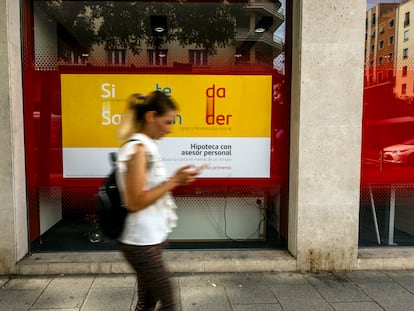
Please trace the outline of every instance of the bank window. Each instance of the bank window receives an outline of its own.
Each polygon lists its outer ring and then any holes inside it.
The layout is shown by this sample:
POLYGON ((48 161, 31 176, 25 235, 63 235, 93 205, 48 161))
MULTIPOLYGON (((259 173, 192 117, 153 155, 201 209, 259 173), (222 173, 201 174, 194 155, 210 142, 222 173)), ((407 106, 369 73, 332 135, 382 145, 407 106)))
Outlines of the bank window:
POLYGON ((207 65, 208 63, 207 51, 205 50, 189 50, 189 62, 194 65, 207 65))
POLYGON ((199 151, 196 161, 211 167, 196 184, 173 192, 179 209, 180 226, 169 235, 170 242, 199 248, 258 247, 285 248, 287 239, 288 191, 288 175, 290 119, 290 54, 291 38, 284 33, 291 33, 291 11, 292 1, 192 1, 114 1, 20 0, 22 8, 22 58, 24 70, 25 151, 29 182, 27 200, 29 215, 30 251, 104 250, 118 249, 117 242, 103 237, 99 227, 99 212, 95 196, 110 168, 109 149, 116 150, 120 143, 116 138, 116 126, 120 123, 127 96, 132 93, 147 94, 153 90, 159 90, 177 100, 181 113, 173 119, 180 139, 185 138, 188 149, 182 150, 175 137, 167 137, 162 147, 166 155, 177 152, 177 156, 168 160, 171 170, 176 165, 183 165, 184 154, 211 140, 224 141, 218 153, 199 151), (252 114, 238 108, 258 98, 254 106, 263 113, 254 116, 261 125, 241 140, 236 136, 240 124, 251 119, 252 114), (263 14, 267 16, 263 33, 252 37, 248 35, 252 20, 262 21, 263 14), (270 130, 264 138, 250 140, 250 135, 261 136, 263 125, 270 130), (237 111, 237 118, 220 105, 225 102, 237 111), (204 105, 194 109, 194 97, 202 98, 204 105), (245 91, 243 96, 226 98, 241 88, 245 91), (242 160, 255 164, 254 168, 237 164, 242 160), (96 118, 100 119, 92 125, 81 120, 96 118), (227 76, 232 83, 220 83, 227 76), (205 117, 197 118, 198 108, 205 117), (247 152, 232 152, 233 147, 247 152), (98 105, 92 98, 100 99, 98 105))
POLYGON ((404 27, 407 26, 411 25, 410 24, 410 12, 406 12, 405 14, 404 23, 404 27))
POLYGON ((390 30, 392 28, 394 28, 394 19, 391 19, 389 22, 389 26, 390 30))
POLYGON ((383 58, 381 55, 378 60, 378 64, 381 65, 383 64, 383 58))
POLYGON ((404 66, 402 69, 402 75, 403 77, 407 76, 407 66, 404 66))
POLYGON ((375 49, 375 45, 371 45, 371 47, 370 52, 373 53, 374 53, 375 49))
POLYGON ((122 49, 109 49, 111 50, 107 50, 107 64, 110 65, 125 65, 126 63, 126 50, 122 49))
POLYGON ((404 33, 404 41, 408 41, 409 39, 409 30, 405 30, 404 33))
POLYGON ((86 53, 81 53, 73 51, 67 51, 64 56, 63 58, 63 62, 66 64, 77 65, 86 65, 86 64, 88 60, 88 54, 86 53))
POLYGON ((379 83, 383 82, 383 73, 381 72, 379 73, 378 74, 378 81, 379 83))
POLYGON ((388 41, 388 45, 390 46, 394 44, 394 36, 390 36, 388 41))
POLYGON ((384 24, 381 24, 379 27, 380 31, 379 29, 380 34, 383 34, 385 30, 385 28, 384 24))
POLYGON ((393 53, 389 53, 387 57, 389 63, 393 61, 393 53))
POLYGON ((403 51, 403 59, 407 59, 408 57, 408 48, 404 48, 403 51))
POLYGON ((149 49, 151 50, 147 50, 148 58, 148 64, 151 65, 167 65, 167 58, 168 50, 164 49, 163 50, 159 50, 149 49))
POLYGON ((401 90, 401 94, 406 94, 406 91, 407 87, 405 83, 403 85, 402 83, 401 90))
POLYGON ((372 15, 371 25, 375 25, 376 23, 376 15, 374 12, 372 15))
POLYGON ((379 43, 379 49, 383 49, 384 47, 384 40, 381 40, 379 43))

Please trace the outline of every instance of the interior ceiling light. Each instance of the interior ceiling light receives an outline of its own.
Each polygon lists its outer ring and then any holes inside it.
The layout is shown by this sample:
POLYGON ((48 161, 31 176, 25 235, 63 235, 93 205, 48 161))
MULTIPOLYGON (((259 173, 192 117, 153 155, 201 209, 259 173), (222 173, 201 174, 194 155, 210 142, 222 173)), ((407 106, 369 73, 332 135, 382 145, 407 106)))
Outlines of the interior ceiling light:
POLYGON ((159 35, 167 31, 167 18, 166 16, 156 15, 151 15, 150 18, 151 29, 152 29, 154 35, 159 35))
POLYGON ((242 57, 242 54, 240 53, 238 53, 234 55, 235 58, 239 58, 242 57))
POLYGON ((161 58, 167 57, 165 56, 167 55, 163 52, 161 52, 157 55, 161 58))
POLYGON ((155 26, 154 30, 159 33, 161 33, 165 31, 165 28, 164 28, 160 26, 156 27, 155 26))
POLYGON ((273 17, 269 16, 263 16, 258 22, 256 25, 255 29, 255 33, 262 33, 266 31, 272 26, 273 22, 273 17))
POLYGON ((266 31, 267 30, 263 27, 258 27, 255 29, 255 33, 262 33, 266 31))

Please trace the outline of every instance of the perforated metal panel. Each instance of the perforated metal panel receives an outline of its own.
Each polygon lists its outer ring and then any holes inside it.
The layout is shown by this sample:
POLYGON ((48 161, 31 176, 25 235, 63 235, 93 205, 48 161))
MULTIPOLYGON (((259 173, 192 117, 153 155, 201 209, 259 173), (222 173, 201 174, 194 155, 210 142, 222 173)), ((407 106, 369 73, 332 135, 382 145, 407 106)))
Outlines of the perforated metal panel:
POLYGON ((369 185, 363 188, 361 192, 360 229, 360 246, 367 246, 382 245, 393 246, 399 245, 401 246, 414 245, 414 185, 391 185, 369 185))

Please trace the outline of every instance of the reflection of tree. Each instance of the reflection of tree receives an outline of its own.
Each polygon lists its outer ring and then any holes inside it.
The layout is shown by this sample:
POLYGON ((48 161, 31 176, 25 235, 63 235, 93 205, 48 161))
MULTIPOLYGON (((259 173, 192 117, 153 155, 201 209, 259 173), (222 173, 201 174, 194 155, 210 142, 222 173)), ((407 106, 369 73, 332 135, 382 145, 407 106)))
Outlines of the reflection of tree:
POLYGON ((230 5, 222 3, 180 3, 176 8, 176 19, 178 27, 177 38, 182 46, 194 44, 205 49, 212 55, 216 52, 217 47, 224 47, 234 38, 236 31, 236 17, 240 14, 241 4, 230 5))
POLYGON ((147 45, 157 47, 162 43, 160 40, 167 42, 174 40, 174 35, 171 30, 171 26, 174 26, 174 6, 170 3, 127 2, 102 2, 91 7, 97 19, 102 20, 97 33, 96 42, 104 45, 106 49, 122 48, 131 50, 133 54, 139 54, 141 50, 141 42, 145 42, 147 45), (166 16, 171 25, 162 36, 158 36, 152 29, 149 16, 166 16))
POLYGON ((141 53, 141 43, 158 48, 164 43, 176 40, 183 46, 194 44, 195 46, 204 48, 211 54, 215 53, 218 47, 225 47, 234 38, 236 31, 236 17, 241 13, 242 3, 232 4, 228 2, 193 3, 179 2, 155 2, 103 1, 99 2, 89 1, 39 1, 35 4, 40 8, 58 24, 60 43, 59 57, 63 58, 68 51, 75 51, 79 53, 89 53, 94 44, 103 44, 106 49, 130 49, 134 55, 141 53), (162 34, 154 33, 151 17, 161 16, 165 18, 168 27, 162 34))

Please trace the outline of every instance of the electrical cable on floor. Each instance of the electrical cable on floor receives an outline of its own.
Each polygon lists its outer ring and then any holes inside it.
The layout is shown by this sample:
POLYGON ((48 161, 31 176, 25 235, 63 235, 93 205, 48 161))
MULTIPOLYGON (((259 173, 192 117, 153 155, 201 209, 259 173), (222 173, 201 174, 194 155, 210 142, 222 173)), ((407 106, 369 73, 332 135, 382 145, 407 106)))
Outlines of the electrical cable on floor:
POLYGON ((259 232, 260 234, 260 230, 261 226, 265 221, 265 214, 260 207, 260 203, 253 205, 258 209, 262 216, 262 218, 259 222, 257 228, 254 232, 244 239, 235 239, 229 236, 227 232, 227 217, 226 213, 227 207, 227 197, 225 197, 225 202, 224 209, 223 214, 224 212, 224 233, 227 238, 232 241, 237 242, 242 242, 250 239, 254 236, 259 232))

